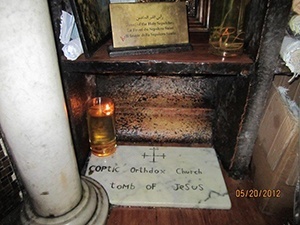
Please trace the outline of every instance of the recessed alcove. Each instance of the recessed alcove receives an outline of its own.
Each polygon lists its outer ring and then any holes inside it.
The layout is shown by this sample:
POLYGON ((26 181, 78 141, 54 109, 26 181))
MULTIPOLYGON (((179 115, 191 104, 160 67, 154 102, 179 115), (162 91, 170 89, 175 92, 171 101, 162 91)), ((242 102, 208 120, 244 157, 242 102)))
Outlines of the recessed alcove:
POLYGON ((83 142, 88 147, 86 131, 79 131, 80 127, 84 130, 86 125, 79 125, 78 121, 85 122, 84 113, 79 114, 74 99, 78 99, 78 88, 82 94, 78 104, 84 105, 84 103, 90 96, 97 95, 110 96, 116 103, 116 117, 118 138, 121 143, 147 143, 159 145, 176 144, 207 146, 214 146, 224 165, 228 168, 233 153, 233 149, 247 96, 250 79, 254 69, 254 62, 249 56, 245 54, 238 58, 224 58, 211 55, 208 50, 208 44, 194 43, 192 51, 133 56, 117 57, 112 58, 108 56, 107 48, 112 42, 108 41, 90 58, 81 57, 74 62, 63 59, 62 68, 64 72, 63 80, 65 85, 66 95, 70 96, 69 106, 71 110, 70 119, 75 122, 71 124, 75 132, 80 132, 85 135, 74 135, 75 141, 79 142, 74 146, 81 146, 77 153, 85 158, 88 153, 82 153, 83 142))

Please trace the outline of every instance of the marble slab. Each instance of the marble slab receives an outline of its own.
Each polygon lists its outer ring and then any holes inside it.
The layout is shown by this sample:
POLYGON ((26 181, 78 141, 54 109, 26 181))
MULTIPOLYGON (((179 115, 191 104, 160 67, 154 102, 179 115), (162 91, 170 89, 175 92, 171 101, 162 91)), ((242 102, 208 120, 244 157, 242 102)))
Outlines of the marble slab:
POLYGON ((111 156, 105 157, 99 157, 91 155, 86 172, 86 176, 93 178, 103 185, 109 196, 110 203, 115 205, 130 206, 171 207, 194 208, 227 209, 231 209, 231 203, 214 148, 182 147, 164 147, 142 146, 118 146, 116 153, 111 156))

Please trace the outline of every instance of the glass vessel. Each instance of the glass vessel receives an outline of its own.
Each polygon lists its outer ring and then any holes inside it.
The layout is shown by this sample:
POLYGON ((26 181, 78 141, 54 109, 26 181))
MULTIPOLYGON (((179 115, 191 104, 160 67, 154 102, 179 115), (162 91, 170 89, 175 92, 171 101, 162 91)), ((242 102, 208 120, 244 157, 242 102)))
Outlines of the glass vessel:
POLYGON ((114 104, 111 98, 103 97, 95 97, 88 102, 87 114, 88 130, 89 135, 90 147, 92 153, 97 156, 107 156, 113 154, 116 150, 116 137, 114 109, 114 104))
POLYGON ((211 6, 210 27, 210 35, 209 40, 210 48, 210 52, 216 55, 223 56, 223 57, 230 56, 235 56, 239 55, 243 53, 244 39, 244 17, 246 4, 248 0, 212 0, 211 6))

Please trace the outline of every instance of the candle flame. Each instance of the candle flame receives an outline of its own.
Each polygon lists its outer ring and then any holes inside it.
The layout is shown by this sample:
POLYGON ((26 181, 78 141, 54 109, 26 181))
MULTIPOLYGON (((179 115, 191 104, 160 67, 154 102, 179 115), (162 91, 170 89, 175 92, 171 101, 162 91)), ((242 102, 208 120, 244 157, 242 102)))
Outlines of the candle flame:
POLYGON ((111 108, 110 104, 106 104, 105 106, 104 113, 107 115, 111 115, 113 111, 112 106, 111 108))

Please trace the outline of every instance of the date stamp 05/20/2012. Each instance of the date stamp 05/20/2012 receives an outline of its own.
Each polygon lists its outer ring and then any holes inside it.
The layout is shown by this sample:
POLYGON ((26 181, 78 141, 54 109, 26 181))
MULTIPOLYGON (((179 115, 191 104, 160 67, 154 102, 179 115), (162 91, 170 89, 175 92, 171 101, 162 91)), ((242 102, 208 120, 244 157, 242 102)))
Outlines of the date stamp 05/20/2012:
POLYGON ((280 198, 281 196, 281 190, 277 189, 260 189, 262 190, 256 189, 237 189, 235 192, 235 197, 240 198, 280 198))

